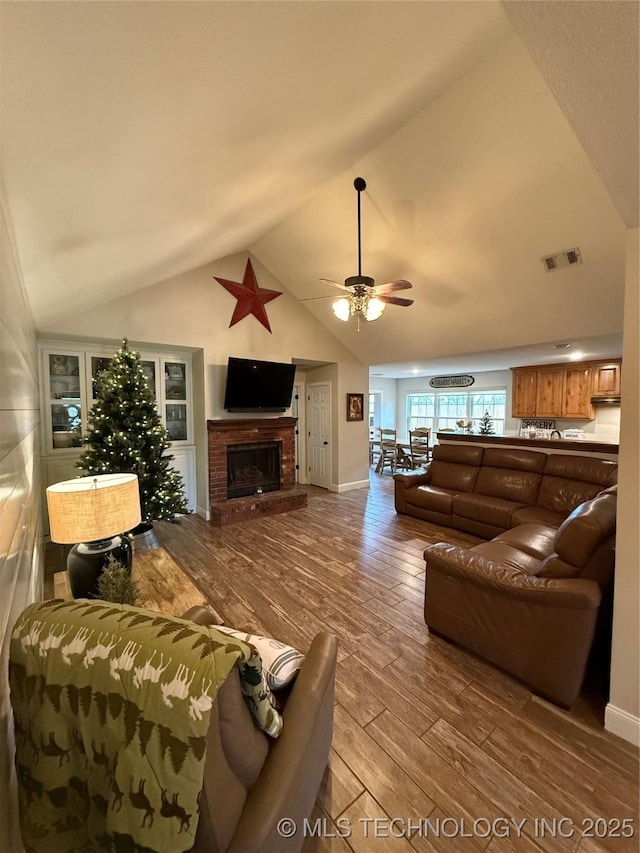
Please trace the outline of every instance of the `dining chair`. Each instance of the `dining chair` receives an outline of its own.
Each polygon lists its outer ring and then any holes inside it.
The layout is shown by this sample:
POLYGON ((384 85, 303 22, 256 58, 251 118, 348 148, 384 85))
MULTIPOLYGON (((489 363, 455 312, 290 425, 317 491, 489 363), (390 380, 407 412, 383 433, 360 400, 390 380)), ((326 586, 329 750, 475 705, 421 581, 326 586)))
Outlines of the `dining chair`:
POLYGON ((369 429, 369 465, 372 466, 377 457, 377 453, 379 452, 379 441, 378 443, 376 428, 373 427, 369 429))
POLYGON ((397 462, 397 430, 389 428, 379 428, 380 434, 380 458, 376 467, 376 472, 383 473, 385 464, 390 466, 392 473, 395 473, 397 462))
POLYGON ((414 430, 410 430, 409 434, 410 456, 413 469, 424 467, 430 460, 430 428, 417 428, 414 430))

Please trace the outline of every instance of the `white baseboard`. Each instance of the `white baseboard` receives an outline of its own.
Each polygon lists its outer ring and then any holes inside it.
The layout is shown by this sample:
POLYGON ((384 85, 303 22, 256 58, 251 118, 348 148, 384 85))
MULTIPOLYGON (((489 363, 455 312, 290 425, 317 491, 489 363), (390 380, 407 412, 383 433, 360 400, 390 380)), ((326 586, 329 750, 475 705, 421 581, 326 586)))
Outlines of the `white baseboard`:
POLYGON ((636 746, 640 746, 640 719, 632 714, 609 703, 605 709, 605 717, 604 721, 606 730, 620 737, 636 746))
POLYGON ((366 487, 369 487, 370 483, 368 477, 366 480, 356 481, 346 483, 338 484, 332 484, 330 490, 340 493, 349 491, 355 489, 366 487))
POLYGON ((202 507, 198 505, 196 509, 196 514, 197 514, 205 519, 206 521, 210 521, 210 512, 203 507, 202 507))

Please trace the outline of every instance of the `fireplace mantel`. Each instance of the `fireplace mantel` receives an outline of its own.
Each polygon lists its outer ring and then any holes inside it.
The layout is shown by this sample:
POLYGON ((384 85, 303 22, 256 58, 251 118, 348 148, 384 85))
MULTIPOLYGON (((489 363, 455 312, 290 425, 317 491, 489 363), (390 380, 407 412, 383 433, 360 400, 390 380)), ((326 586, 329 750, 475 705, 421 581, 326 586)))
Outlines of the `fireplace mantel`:
POLYGON ((287 510, 301 505, 302 494, 293 493, 289 496, 283 494, 295 486, 295 435, 297 418, 291 417, 258 418, 207 420, 209 460, 209 493, 212 522, 219 525, 225 523, 224 518, 234 515, 234 520, 243 520, 263 514, 261 503, 272 508, 270 512, 287 510), (276 441, 281 443, 280 468, 281 491, 269 492, 262 497, 238 498, 227 499, 227 446, 245 443, 250 444, 259 441, 276 441), (243 511, 241 501, 247 505, 247 512, 243 511))

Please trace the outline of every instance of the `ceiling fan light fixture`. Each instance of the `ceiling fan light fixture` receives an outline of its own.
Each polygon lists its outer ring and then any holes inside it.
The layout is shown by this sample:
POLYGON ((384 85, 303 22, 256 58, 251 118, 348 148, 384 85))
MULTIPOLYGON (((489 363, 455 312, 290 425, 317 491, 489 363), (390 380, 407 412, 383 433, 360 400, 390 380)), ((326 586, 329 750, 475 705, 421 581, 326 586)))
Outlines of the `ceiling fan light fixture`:
POLYGON ((378 319, 382 314, 385 309, 385 303, 376 297, 373 297, 368 300, 365 310, 365 319, 368 321, 372 321, 378 319))
POLYGON ((351 302, 349 298, 343 297, 332 303, 332 309, 336 317, 340 320, 346 322, 350 319, 351 313, 351 302))

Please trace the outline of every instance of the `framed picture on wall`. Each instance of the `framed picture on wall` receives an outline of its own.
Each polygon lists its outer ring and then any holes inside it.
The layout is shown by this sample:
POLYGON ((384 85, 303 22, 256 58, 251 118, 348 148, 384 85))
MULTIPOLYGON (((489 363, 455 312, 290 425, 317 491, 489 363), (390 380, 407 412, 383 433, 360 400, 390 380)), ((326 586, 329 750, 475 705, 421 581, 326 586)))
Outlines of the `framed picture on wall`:
POLYGON ((364 420, 364 394, 352 393, 347 393, 347 421, 360 421, 364 420))

